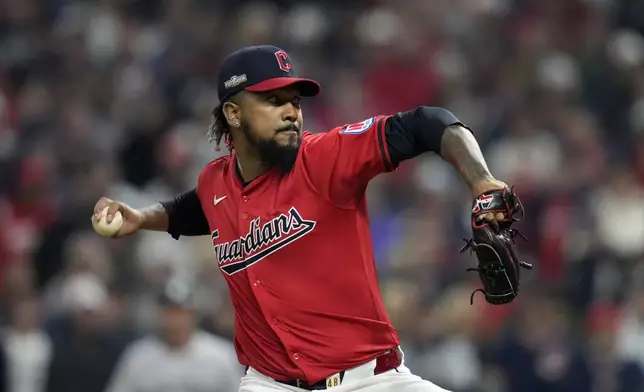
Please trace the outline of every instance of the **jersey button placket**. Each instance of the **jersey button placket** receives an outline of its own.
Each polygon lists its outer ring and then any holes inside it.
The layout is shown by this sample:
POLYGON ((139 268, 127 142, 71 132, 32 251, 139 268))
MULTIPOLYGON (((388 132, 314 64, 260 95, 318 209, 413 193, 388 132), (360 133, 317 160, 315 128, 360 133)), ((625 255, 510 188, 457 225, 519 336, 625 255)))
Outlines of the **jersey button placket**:
MULTIPOLYGON (((241 203, 240 205, 240 218, 243 220, 247 220, 249 219, 249 215, 248 214, 244 209, 248 208, 246 207, 242 207, 241 203)), ((242 195, 242 203, 247 203, 248 199, 249 199, 247 195, 243 194, 242 195)))

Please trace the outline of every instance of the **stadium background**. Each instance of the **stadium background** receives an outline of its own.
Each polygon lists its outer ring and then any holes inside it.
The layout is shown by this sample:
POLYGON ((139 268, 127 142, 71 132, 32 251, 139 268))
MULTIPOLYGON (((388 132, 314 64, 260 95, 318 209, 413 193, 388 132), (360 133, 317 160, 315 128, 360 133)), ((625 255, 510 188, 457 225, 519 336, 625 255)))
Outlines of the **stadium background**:
POLYGON ((391 316, 402 337, 408 366, 416 373, 456 392, 506 391, 633 392, 644 390, 644 2, 608 0, 348 0, 251 2, 239 0, 1 0, 0 5, 0 209, 1 311, 4 332, 0 385, 10 392, 58 391, 50 376, 86 384, 85 392, 101 391, 123 350, 134 339, 159 327, 155 295, 172 276, 195 287, 203 329, 230 339, 232 311, 207 238, 173 240, 163 233, 148 233, 117 241, 101 239, 91 231, 90 216, 94 204, 103 194, 140 208, 192 187, 203 164, 227 151, 215 151, 204 137, 216 99, 216 69, 223 55, 246 44, 273 43, 286 48, 295 60, 300 73, 321 81, 323 95, 304 104, 305 125, 316 132, 376 114, 408 110, 422 104, 447 107, 475 130, 495 176, 516 186, 528 213, 520 227, 530 239, 519 248, 538 268, 525 276, 520 299, 508 306, 492 308, 479 298, 470 306, 470 291, 479 284, 475 275, 464 273, 475 259, 457 252, 467 234, 469 194, 452 169, 430 154, 406 163, 394 174, 379 177, 369 186, 370 212, 383 295, 391 316), (82 328, 101 330, 104 345, 83 345, 82 328), (94 317, 94 323, 74 324, 78 312, 94 317))

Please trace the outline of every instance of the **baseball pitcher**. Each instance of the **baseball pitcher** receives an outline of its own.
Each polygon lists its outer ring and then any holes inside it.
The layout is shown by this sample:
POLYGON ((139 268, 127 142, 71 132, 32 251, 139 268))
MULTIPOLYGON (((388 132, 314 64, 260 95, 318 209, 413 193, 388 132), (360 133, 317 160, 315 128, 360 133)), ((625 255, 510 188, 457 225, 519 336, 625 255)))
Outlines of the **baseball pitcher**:
POLYGON ((520 200, 507 185, 491 176, 473 133, 447 109, 423 106, 391 115, 375 115, 357 123, 340 126, 322 134, 303 131, 302 97, 314 97, 321 89, 316 81, 297 77, 292 60, 284 50, 271 46, 251 46, 228 55, 220 68, 218 84, 219 105, 214 109, 209 136, 218 145, 223 141, 231 153, 207 164, 201 173, 195 188, 170 200, 140 209, 102 197, 95 206, 93 221, 101 219, 106 206, 108 223, 118 210, 125 219, 115 238, 130 235, 140 230, 167 231, 172 237, 209 235, 219 267, 226 280, 235 312, 235 346, 240 364, 247 366, 239 392, 268 392, 318 390, 380 392, 445 391, 438 386, 414 375, 405 366, 397 334, 389 319, 379 291, 364 193, 370 180, 378 174, 393 171, 401 162, 428 152, 436 153, 455 167, 472 190, 472 238, 465 245, 477 255, 483 293, 488 302, 498 305, 512 301, 518 293, 519 267, 531 267, 517 260, 513 239, 517 232, 510 225, 522 215, 520 200))

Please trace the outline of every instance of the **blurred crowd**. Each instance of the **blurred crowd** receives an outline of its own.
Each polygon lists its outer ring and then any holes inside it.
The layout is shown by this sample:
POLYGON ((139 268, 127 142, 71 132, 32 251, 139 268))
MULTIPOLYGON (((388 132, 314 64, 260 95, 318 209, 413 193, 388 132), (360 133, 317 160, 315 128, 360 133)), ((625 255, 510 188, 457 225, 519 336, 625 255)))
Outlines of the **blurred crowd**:
POLYGON ((103 195, 140 208, 192 188, 204 163, 227 152, 208 143, 205 135, 216 100, 216 69, 225 54, 248 44, 269 43, 284 47, 294 59, 299 73, 322 82, 322 96, 304 102, 305 127, 319 133, 339 125, 425 105, 446 107, 474 130, 494 175, 515 187, 523 202, 527 217, 517 225, 529 240, 517 242, 522 256, 536 268, 523 274, 520 298, 508 306, 492 307, 470 293, 479 286, 478 276, 464 270, 475 265, 474 256, 457 252, 469 233, 470 193, 451 167, 431 153, 403 164, 397 172, 376 178, 369 187, 370 216, 383 298, 402 339, 406 363, 417 374, 455 392, 644 392, 644 2, 636 0, 269 0, 0 0, 0 318, 3 333, 0 354, 0 388, 10 392, 234 391, 241 369, 232 350, 232 310, 208 238, 172 239, 165 233, 143 233, 121 240, 107 240, 93 233, 89 219, 96 201, 103 195), (177 384, 163 384, 163 376, 172 373, 177 384))

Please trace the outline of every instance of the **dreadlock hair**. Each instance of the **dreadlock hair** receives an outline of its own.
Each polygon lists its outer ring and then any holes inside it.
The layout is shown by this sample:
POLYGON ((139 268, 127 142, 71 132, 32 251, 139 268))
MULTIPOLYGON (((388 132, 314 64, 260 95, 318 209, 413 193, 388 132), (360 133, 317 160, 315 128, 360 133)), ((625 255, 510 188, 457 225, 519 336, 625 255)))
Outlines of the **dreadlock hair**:
POLYGON ((219 151, 222 138, 227 148, 231 153, 233 149, 232 136, 228 123, 223 111, 224 103, 228 101, 238 104, 240 97, 243 92, 239 92, 229 97, 218 104, 212 111, 212 121, 208 131, 208 138, 210 142, 215 142, 217 151, 219 151))
POLYGON ((212 112, 212 121, 208 131, 208 138, 210 142, 215 142, 217 151, 219 150, 222 139, 223 139, 226 146, 229 151, 232 151, 233 147, 231 134, 228 125, 227 120, 223 112, 223 103, 221 103, 215 107, 212 112))

